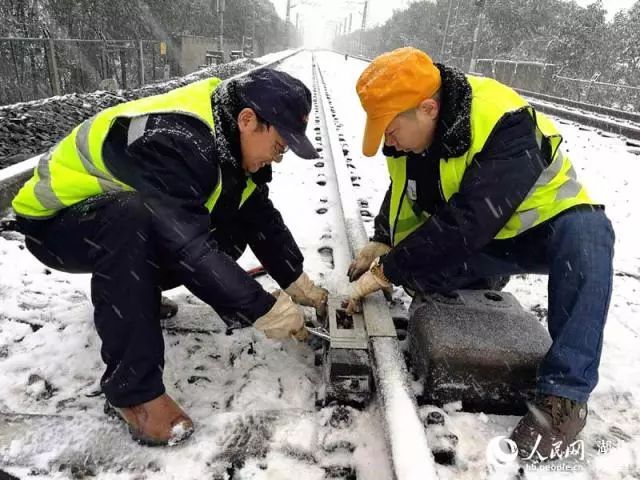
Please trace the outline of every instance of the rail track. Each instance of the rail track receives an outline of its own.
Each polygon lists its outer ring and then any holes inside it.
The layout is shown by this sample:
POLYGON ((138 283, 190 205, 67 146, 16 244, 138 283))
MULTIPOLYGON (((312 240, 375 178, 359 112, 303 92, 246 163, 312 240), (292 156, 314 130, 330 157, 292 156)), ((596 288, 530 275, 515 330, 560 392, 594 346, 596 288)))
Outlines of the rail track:
MULTIPOLYGON (((362 316, 354 315, 354 326, 349 329, 329 328, 332 335, 340 334, 340 338, 330 345, 331 352, 367 349, 378 403, 380 403, 394 477, 398 480, 411 479, 437 479, 433 456, 429 447, 425 428, 417 410, 416 401, 410 389, 409 376, 397 337, 396 330, 384 297, 379 291, 364 301, 362 316)), ((339 201, 336 207, 340 215, 348 242, 342 244, 341 252, 334 252, 334 256, 343 257, 350 260, 353 254, 368 241, 352 185, 351 174, 348 167, 349 158, 342 139, 341 124, 332 103, 321 68, 313 58, 313 64, 315 124, 316 138, 322 138, 322 151, 327 178, 335 181, 331 188, 337 189, 339 201)), ((324 376, 330 384, 333 380, 332 371, 327 371, 324 376)), ((331 364, 325 361, 324 368, 331 369, 331 364)))

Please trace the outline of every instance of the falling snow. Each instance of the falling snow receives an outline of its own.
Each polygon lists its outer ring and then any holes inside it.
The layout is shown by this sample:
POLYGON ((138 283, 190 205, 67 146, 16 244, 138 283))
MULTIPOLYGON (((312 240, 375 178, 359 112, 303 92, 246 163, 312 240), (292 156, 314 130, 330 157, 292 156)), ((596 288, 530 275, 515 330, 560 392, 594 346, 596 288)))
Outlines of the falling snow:
MULTIPOLYGON (((3 234, 0 243, 0 411, 51 414, 72 418, 63 439, 45 425, 26 443, 13 443, 0 456, 24 466, 10 470, 22 478, 31 470, 44 472, 52 460, 65 459, 73 444, 83 443, 94 456, 87 459, 67 458, 105 479, 211 478, 211 468, 222 455, 241 457, 247 451, 264 453, 236 468, 240 479, 322 479, 324 474, 318 466, 328 454, 321 446, 345 440, 354 447, 353 457, 360 479, 377 480, 390 471, 384 450, 384 433, 376 403, 364 411, 350 427, 338 435, 325 427, 331 409, 316 410, 314 403, 320 372, 313 362, 313 353, 302 344, 274 342, 253 329, 238 330, 227 336, 222 321, 182 287, 166 293, 180 305, 182 322, 199 324, 199 334, 165 330, 166 358, 164 377, 167 388, 195 421, 197 432, 184 446, 165 450, 149 449, 132 444, 123 426, 104 417, 101 398, 95 396, 103 369, 99 351, 100 343, 93 327, 88 275, 69 275, 46 269, 24 249, 19 234, 3 234), (129 467, 120 472, 112 467, 125 459, 129 467), (100 465, 111 465, 110 473, 100 474, 100 465)), ((640 168, 638 157, 629 151, 624 139, 560 120, 566 149, 579 175, 595 198, 603 202, 616 230, 616 246, 614 290, 605 336, 599 384, 591 398, 589 422, 582 436, 590 453, 588 470, 569 478, 637 479, 640 444, 640 379, 638 375, 640 328, 635 321, 640 315, 640 255, 638 251, 640 168), (615 447, 599 455, 597 444, 610 440, 615 447)), ((335 228, 337 197, 329 187, 334 180, 321 161, 304 161, 287 152, 283 162, 275 166, 270 195, 303 250, 309 275, 331 290, 344 288, 348 259, 338 251, 347 234, 335 228), (315 212, 320 208, 327 209, 323 216, 315 212)), ((359 154, 365 118, 353 85, 366 63, 327 52, 316 54, 343 130, 343 140, 353 161, 352 173, 358 177, 355 193, 360 206, 375 214, 389 184, 383 157, 365 158, 359 154)), ((455 404, 446 407, 452 429, 459 438, 457 467, 436 466, 441 479, 477 479, 486 477, 486 447, 495 436, 508 435, 519 418, 465 413, 455 404)), ((508 287, 525 307, 545 317, 547 288, 545 276, 530 275, 514 277, 508 287)), ((312 89, 311 54, 303 53, 285 61, 279 68, 298 76, 312 89)), ((539 472, 527 472, 527 479, 565 478, 539 472)), ((256 266, 256 259, 248 253, 240 261, 245 268, 256 266)), ((408 300, 398 289, 394 298, 405 307, 408 300)), ((33 478, 66 478, 64 473, 51 473, 33 478)), ((274 281, 263 277, 264 288, 276 289, 274 281)), ((369 216, 364 223, 370 235, 374 224, 369 216)), ((313 123, 309 122, 308 135, 314 137, 313 123)))

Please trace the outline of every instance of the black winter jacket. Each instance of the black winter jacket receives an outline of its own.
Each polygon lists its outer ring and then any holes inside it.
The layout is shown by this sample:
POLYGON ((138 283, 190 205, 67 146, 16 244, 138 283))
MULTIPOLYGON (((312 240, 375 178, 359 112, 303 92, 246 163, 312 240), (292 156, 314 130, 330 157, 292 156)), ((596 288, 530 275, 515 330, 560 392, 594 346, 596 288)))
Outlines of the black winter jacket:
MULTIPOLYGON (((436 272, 463 262, 471 255, 489 244, 503 227, 526 196, 546 166, 536 141, 534 121, 526 111, 515 112, 504 117, 495 128, 482 150, 467 169, 458 192, 446 202, 440 184, 439 162, 441 158, 451 158, 461 155, 468 150, 471 140, 471 87, 463 72, 438 64, 442 77, 442 104, 434 142, 424 154, 407 154, 407 177, 417 182, 417 204, 431 215, 427 222, 401 242, 382 259, 385 274, 394 284, 405 285, 420 272, 436 272)), ((390 187, 375 220, 375 241, 391 244, 389 228, 390 187)), ((386 146, 383 151, 388 156, 401 156, 405 154, 386 146)))
POLYGON ((224 83, 215 91, 213 102, 216 136, 200 121, 188 116, 177 114, 149 115, 143 135, 128 145, 129 119, 118 120, 107 137, 103 150, 105 165, 115 176, 133 187, 148 199, 159 227, 155 229, 156 241, 162 243, 164 251, 172 252, 170 261, 178 270, 179 280, 201 299, 214 307, 227 323, 250 324, 272 307, 276 301, 230 257, 219 248, 211 231, 229 228, 240 230, 258 259, 282 288, 288 287, 302 272, 303 256, 280 214, 269 199, 267 183, 271 180, 271 166, 266 166, 251 176, 258 188, 241 208, 237 208, 248 178, 241 167, 240 140, 235 118, 242 108, 232 84, 224 83), (219 180, 222 174, 222 192, 211 215, 204 206, 219 180))

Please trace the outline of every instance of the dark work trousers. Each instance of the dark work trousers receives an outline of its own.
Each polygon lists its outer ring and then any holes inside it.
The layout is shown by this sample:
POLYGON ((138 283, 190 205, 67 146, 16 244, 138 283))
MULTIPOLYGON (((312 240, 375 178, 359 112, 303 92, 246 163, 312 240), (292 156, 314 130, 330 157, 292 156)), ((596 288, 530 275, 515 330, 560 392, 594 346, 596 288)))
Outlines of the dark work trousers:
POLYGON ((553 343, 539 368, 537 386, 539 392, 568 398, 585 403, 597 383, 604 328, 611 296, 613 272, 614 233, 610 222, 603 209, 580 206, 562 213, 556 217, 511 239, 494 241, 460 265, 448 270, 415 277, 415 283, 406 287, 421 291, 449 291, 459 288, 466 288, 477 280, 504 275, 535 273, 548 275, 548 327, 553 343))
MULTIPOLYGON (((135 192, 96 196, 62 211, 55 217, 45 220, 27 220, 19 217, 18 222, 25 235, 27 248, 35 257, 50 268, 70 273, 92 273, 91 288, 95 325, 102 342, 101 355, 106 367, 100 384, 109 402, 118 407, 129 407, 154 399, 165 392, 162 377, 164 362, 164 345, 159 319, 159 309, 162 290, 173 288, 179 285, 169 265, 165 265, 151 233, 148 212, 135 192)), ((235 260, 247 247, 240 232, 228 233, 217 231, 211 233, 211 239, 235 260)))

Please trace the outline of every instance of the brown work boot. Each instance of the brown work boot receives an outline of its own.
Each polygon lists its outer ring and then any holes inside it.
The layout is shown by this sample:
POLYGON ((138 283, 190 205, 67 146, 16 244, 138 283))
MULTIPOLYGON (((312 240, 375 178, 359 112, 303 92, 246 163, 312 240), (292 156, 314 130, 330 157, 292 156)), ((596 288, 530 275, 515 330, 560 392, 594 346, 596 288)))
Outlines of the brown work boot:
POLYGON ((578 434, 585 427, 588 410, 587 405, 565 398, 552 395, 547 395, 540 398, 533 404, 529 405, 529 412, 523 417, 515 428, 510 437, 516 444, 518 448, 518 453, 521 458, 535 462, 555 459, 566 456, 576 445, 572 445, 578 434))
POLYGON ((192 421, 173 399, 166 393, 154 399, 134 407, 118 408, 111 406, 108 402, 105 406, 105 412, 118 415, 128 426, 133 439, 143 445, 154 446, 175 445, 187 439, 194 432, 194 426, 192 421))

